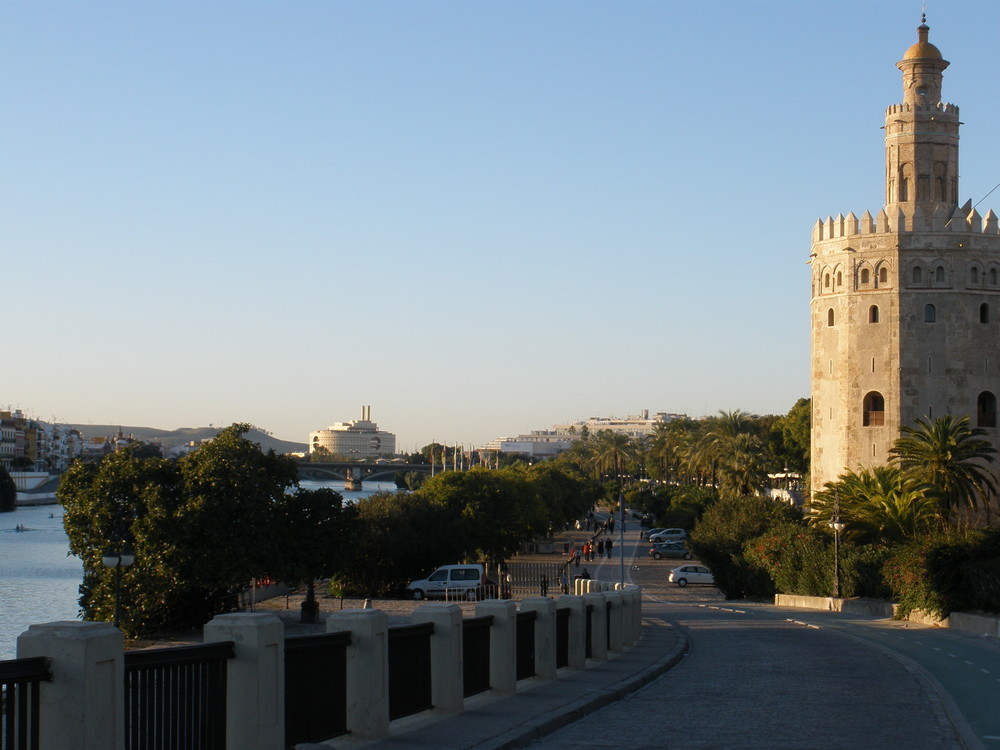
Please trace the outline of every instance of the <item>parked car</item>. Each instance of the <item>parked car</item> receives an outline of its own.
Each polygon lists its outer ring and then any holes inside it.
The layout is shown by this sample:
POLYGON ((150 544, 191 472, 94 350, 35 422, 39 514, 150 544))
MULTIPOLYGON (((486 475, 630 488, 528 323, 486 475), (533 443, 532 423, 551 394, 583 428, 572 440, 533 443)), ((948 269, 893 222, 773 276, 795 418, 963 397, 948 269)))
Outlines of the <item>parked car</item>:
POLYGON ((701 584, 714 585, 714 578, 710 570, 706 567, 702 565, 686 565, 672 569, 668 577, 668 581, 681 587, 685 587, 689 584, 701 584))
POLYGON ((640 530, 640 539, 647 539, 652 535, 658 533, 662 531, 666 531, 666 529, 662 527, 655 527, 657 528, 643 529, 640 530))
POLYGON ((649 535, 649 540, 655 542, 678 540, 682 540, 687 538, 687 531, 680 528, 668 528, 657 531, 659 532, 649 535))
POLYGON ((484 566, 479 564, 457 564, 441 566, 426 578, 413 581, 406 586, 406 595, 418 601, 433 598, 476 600, 488 598, 509 598, 509 587, 502 586, 486 576, 484 566))
POLYGON ((670 541, 654 544, 649 550, 647 554, 657 560, 664 558, 678 558, 688 560, 692 559, 692 555, 685 545, 679 542, 670 541))

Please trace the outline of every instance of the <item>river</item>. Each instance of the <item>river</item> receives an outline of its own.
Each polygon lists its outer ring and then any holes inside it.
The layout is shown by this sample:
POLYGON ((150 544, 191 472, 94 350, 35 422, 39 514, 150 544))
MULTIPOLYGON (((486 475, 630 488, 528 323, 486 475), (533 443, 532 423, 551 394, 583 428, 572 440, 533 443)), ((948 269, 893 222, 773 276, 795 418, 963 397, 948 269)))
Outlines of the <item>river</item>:
MULTIPOLYGON (((82 580, 83 567, 80 560, 69 554, 68 539, 62 525, 62 508, 57 505, 23 507, 11 513, 0 513, 0 660, 15 658, 17 636, 34 623, 79 619, 78 588, 82 580), (19 532, 14 529, 20 525, 29 530, 19 532)), ((395 484, 387 482, 368 482, 361 491, 345 491, 343 482, 319 482, 303 480, 299 485, 308 489, 329 487, 341 493, 346 501, 350 502, 381 491, 395 491, 395 484)))

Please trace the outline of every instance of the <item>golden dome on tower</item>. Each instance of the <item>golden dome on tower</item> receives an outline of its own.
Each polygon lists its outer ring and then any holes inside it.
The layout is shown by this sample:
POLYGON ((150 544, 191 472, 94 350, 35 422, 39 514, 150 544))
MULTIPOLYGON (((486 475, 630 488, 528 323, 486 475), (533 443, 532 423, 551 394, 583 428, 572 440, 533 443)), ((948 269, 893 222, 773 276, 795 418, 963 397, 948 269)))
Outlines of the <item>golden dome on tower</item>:
POLYGON ((928 35, 929 27, 923 22, 918 28, 918 42, 907 49, 902 60, 925 59, 942 60, 942 54, 935 45, 928 42, 928 35))

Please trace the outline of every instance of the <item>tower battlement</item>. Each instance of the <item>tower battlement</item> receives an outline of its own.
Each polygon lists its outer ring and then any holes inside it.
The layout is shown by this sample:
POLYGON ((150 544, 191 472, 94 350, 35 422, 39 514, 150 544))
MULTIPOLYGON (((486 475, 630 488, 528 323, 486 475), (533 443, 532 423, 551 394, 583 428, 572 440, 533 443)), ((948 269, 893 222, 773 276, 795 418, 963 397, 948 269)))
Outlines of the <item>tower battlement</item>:
POLYGON ((867 210, 860 219, 852 212, 845 216, 839 213, 836 218, 818 219, 813 227, 812 240, 813 244, 827 240, 856 236, 911 232, 947 232, 992 235, 1000 235, 1000 221, 991 208, 983 217, 971 205, 971 200, 951 214, 939 206, 932 215, 926 216, 918 205, 910 218, 900 209, 891 215, 882 208, 874 218, 867 210))
POLYGON ((959 116, 959 106, 949 103, 938 102, 934 104, 919 105, 915 106, 907 103, 899 103, 888 106, 886 110, 886 116, 915 113, 924 113, 933 114, 940 113, 959 116))

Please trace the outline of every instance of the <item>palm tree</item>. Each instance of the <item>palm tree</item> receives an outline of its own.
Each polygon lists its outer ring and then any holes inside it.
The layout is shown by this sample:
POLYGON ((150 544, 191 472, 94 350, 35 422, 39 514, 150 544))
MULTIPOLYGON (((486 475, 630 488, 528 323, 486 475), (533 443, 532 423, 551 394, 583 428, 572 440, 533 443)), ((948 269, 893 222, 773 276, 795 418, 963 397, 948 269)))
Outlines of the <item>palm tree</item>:
POLYGON ((690 463, 703 476, 708 472, 711 476, 711 484, 718 487, 723 494, 738 496, 753 494, 767 484, 767 479, 764 460, 765 447, 756 430, 757 426, 753 416, 739 410, 729 412, 720 411, 719 416, 705 420, 706 430, 689 456, 690 463))
POLYGON ((946 515, 953 518, 960 508, 976 508, 980 499, 988 506, 990 496, 996 492, 995 478, 982 464, 994 461, 995 449, 986 437, 986 432, 979 428, 971 428, 968 417, 957 418, 951 415, 946 415, 931 422, 919 417, 913 427, 904 426, 891 452, 894 461, 902 470, 929 488, 929 492, 938 498, 946 515))
POLYGON ((628 463, 634 461, 638 455, 638 448, 634 441, 626 435, 609 430, 602 430, 597 433, 590 459, 591 466, 598 478, 608 475, 621 481, 628 463))
POLYGON ((941 523, 940 507, 936 498, 928 494, 916 480, 895 466, 879 466, 841 474, 836 482, 830 482, 811 499, 809 524, 823 528, 828 526, 836 514, 845 525, 844 536, 862 544, 873 544, 904 541, 941 523))

